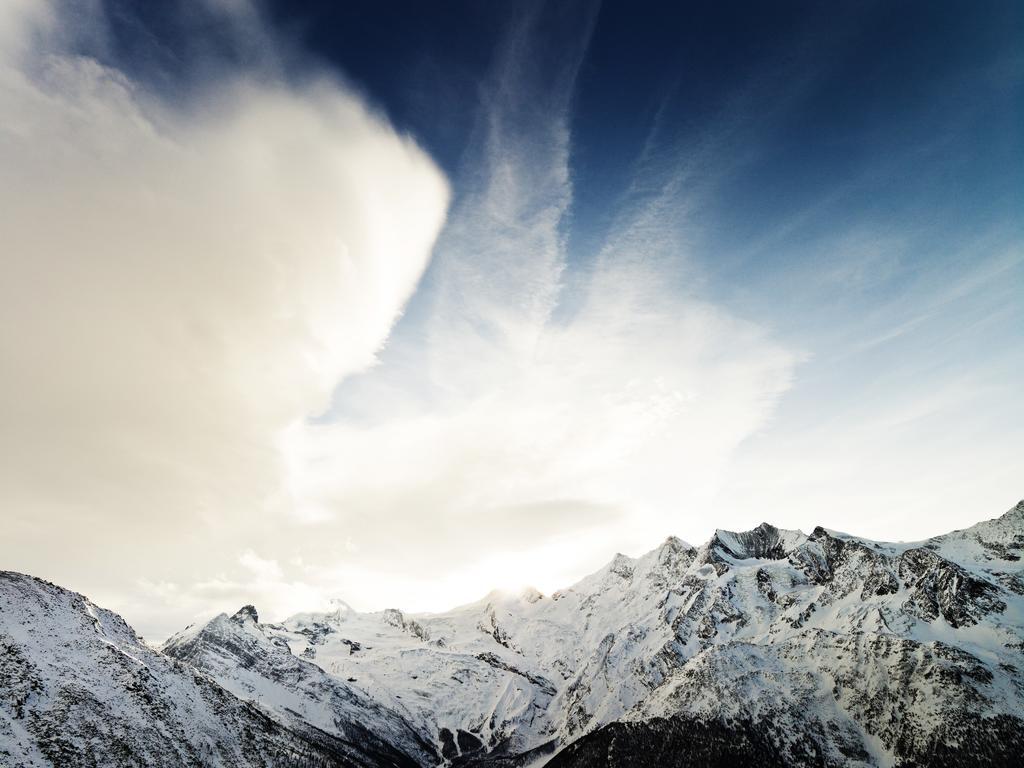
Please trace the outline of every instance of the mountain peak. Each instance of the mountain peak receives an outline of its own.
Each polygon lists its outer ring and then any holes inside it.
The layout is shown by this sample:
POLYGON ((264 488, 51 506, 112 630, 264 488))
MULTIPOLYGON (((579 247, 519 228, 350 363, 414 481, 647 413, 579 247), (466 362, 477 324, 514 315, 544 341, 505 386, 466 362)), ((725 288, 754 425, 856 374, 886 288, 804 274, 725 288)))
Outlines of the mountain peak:
POLYGON ((669 549, 677 551, 693 549, 692 545, 673 535, 669 535, 661 545, 660 549, 669 549))
POLYGON ((259 624, 259 618, 257 610, 253 605, 247 604, 240 608, 231 618, 231 620, 238 624, 244 624, 248 622, 259 624))
POLYGON ((780 529, 766 522, 763 522, 749 531, 735 532, 722 529, 717 529, 710 543, 711 548, 716 548, 723 554, 736 559, 782 559, 788 556, 790 551, 808 538, 799 531, 780 529))
POLYGON ((544 598, 544 595, 539 590, 531 586, 526 586, 519 594, 519 599, 528 603, 534 603, 544 598))
POLYGON ((628 579, 632 577, 634 571, 635 561, 631 558, 621 553, 616 553, 608 567, 610 573, 614 573, 624 579, 628 579))

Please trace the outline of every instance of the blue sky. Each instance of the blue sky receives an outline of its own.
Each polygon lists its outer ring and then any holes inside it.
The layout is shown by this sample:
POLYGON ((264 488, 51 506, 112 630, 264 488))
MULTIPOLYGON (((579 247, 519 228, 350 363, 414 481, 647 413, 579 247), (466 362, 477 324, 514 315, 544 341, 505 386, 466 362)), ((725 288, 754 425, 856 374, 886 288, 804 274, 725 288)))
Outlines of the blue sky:
POLYGON ((309 2, 95 3, 25 0, 0 16, 2 107, 22 121, 0 138, 8 175, 9 285, 0 348, 9 362, 0 496, 14 513, 4 554, 12 566, 86 590, 159 635, 196 616, 254 601, 279 615, 340 596, 359 608, 443 609, 495 586, 557 588, 607 561, 616 550, 639 555, 672 533, 699 544, 716 528, 747 529, 764 520, 805 531, 818 524, 881 539, 918 539, 1000 514, 1021 496, 1024 357, 1024 147, 1021 143, 1024 17, 1018 3, 773 3, 309 2), (150 538, 166 542, 158 554, 138 546, 150 538))
MULTIPOLYGON (((815 487, 814 506, 839 495, 836 525, 865 528, 875 536, 918 536, 972 520, 973 506, 1012 501, 1021 462, 988 453, 993 433, 1022 422, 1016 383, 1022 374, 1021 243, 1022 182, 1020 9, 1009 3, 982 4, 967 11, 960 4, 721 5, 711 10, 672 4, 609 3, 552 8, 522 4, 493 8, 481 19, 479 4, 409 21, 408 49, 396 63, 373 35, 364 49, 361 29, 384 30, 399 16, 384 10, 373 20, 361 9, 289 8, 296 17, 312 18, 309 43, 392 107, 390 113, 423 141, 455 181, 455 191, 479 169, 469 145, 493 76, 495 57, 481 56, 480 41, 522 35, 532 47, 520 87, 545 110, 554 98, 566 100, 571 198, 560 221, 567 268, 554 322, 571 322, 575 295, 615 227, 639 208, 659 206, 643 258, 663 260, 658 275, 684 298, 699 297, 757 324, 801 357, 788 389, 767 421, 738 452, 737 462, 757 464, 784 446, 792 464, 834 453, 837 466, 821 480, 787 478, 771 499, 780 506, 802 506, 807 487, 815 487), (579 66, 568 94, 554 92, 549 83, 569 66, 579 66), (979 468, 992 460, 997 483, 977 482, 979 468), (470 19, 470 45, 453 44, 452 30, 466 30, 470 19), (428 95, 441 92, 446 108, 439 114, 428 95), (334 36, 343 27, 354 54, 334 36)), ((746 522, 755 522, 759 481, 740 478, 750 488, 721 490, 722 515, 741 507, 746 522)), ((344 413, 347 389, 342 387, 334 405, 344 413)), ((811 509, 797 517, 808 526, 811 509)))

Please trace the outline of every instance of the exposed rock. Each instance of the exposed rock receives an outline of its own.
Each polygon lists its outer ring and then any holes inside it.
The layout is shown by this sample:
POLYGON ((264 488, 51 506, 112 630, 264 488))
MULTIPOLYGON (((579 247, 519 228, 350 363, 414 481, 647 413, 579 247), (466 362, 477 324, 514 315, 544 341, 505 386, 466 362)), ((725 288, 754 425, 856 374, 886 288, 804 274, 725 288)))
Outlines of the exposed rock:
POLYGON ((0 623, 0 742, 0 764, 136 765, 128 755, 140 748, 154 765, 253 764, 404 765, 492 768, 533 765, 554 754, 552 765, 688 765, 901 766, 1014 764, 1024 746, 1024 559, 1024 503, 996 519, 915 544, 886 544, 818 528, 809 536, 763 524, 748 532, 721 531, 697 550, 672 537, 643 557, 616 556, 607 566, 547 599, 538 592, 500 593, 442 614, 408 616, 397 610, 362 615, 341 604, 324 614, 304 614, 277 624, 262 624, 253 606, 187 629, 164 644, 165 656, 147 649, 123 621, 56 587, 59 599, 9 587, 0 623), (32 634, 46 621, 20 618, 52 610, 70 618, 40 640, 32 634), (210 722, 213 736, 200 738, 181 729, 194 722, 210 722), (84 665, 69 649, 90 648, 84 665), (96 688, 94 675, 113 686, 96 688))
POLYGON ((899 559, 899 573, 911 595, 904 604, 904 610, 927 621, 933 621, 940 616, 953 627, 968 626, 975 624, 988 613, 1005 611, 1006 603, 998 597, 999 588, 988 582, 971 576, 961 567, 924 548, 907 550, 899 559))

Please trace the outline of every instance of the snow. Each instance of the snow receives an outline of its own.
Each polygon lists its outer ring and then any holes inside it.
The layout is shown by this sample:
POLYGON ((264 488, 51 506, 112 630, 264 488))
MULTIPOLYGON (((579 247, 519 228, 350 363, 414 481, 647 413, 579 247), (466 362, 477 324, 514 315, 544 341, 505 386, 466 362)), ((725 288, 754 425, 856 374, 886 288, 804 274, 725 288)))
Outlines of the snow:
POLYGON ((243 705, 197 679, 192 671, 179 669, 173 660, 146 647, 123 621, 77 594, 21 574, 1 572, 0 581, 0 640, 11 649, 4 663, 14 665, 0 672, 0 676, 26 690, 19 707, 0 699, 0 764, 6 751, 18 765, 52 765, 45 753, 70 749, 92 751, 102 748, 108 738, 129 744, 140 761, 163 765, 169 760, 187 763, 194 755, 206 755, 210 765, 246 765, 232 721, 248 719, 243 705), (162 720, 154 716, 147 700, 158 694, 173 704, 162 720), (211 738, 218 754, 206 754, 204 747, 211 738), (227 720, 216 708, 222 705, 231 712, 227 720))
MULTIPOLYGON (((617 554, 607 566, 547 598, 533 589, 517 595, 497 592, 446 613, 404 615, 396 611, 363 614, 350 610, 321 614, 304 614, 263 630, 336 679, 348 681, 371 699, 404 714, 425 737, 436 740, 440 728, 467 730, 521 752, 553 740, 563 744, 612 720, 666 716, 680 712, 680 690, 691 673, 724 653, 723 669, 748 669, 761 688, 747 693, 762 706, 801 710, 775 695, 777 687, 764 683, 764 670, 773 669, 780 680, 810 673, 816 681, 804 694, 832 711, 838 729, 862 744, 873 765, 893 764, 891 745, 833 700, 830 669, 845 669, 843 652, 827 637, 858 638, 860 643, 901 641, 927 649, 941 643, 963 649, 975 659, 994 668, 1016 655, 1006 647, 1020 641, 1024 606, 1019 596, 1001 590, 1007 609, 986 615, 983 622, 953 628, 940 615, 929 622, 906 612, 905 604, 913 593, 903 581, 892 593, 864 595, 866 575, 873 572, 895 579, 902 555, 929 545, 991 580, 991 571, 977 568, 984 548, 975 538, 1019 535, 1021 527, 1013 521, 988 523, 929 542, 882 544, 818 528, 812 536, 762 525, 750 532, 717 531, 711 542, 697 550, 672 536, 654 551, 636 559, 617 554), (806 563, 825 561, 836 547, 845 547, 846 560, 828 565, 828 581, 822 584, 806 563), (740 661, 757 648, 755 661, 740 661), (310 639, 315 627, 325 631, 310 639)), ((993 711, 1022 711, 1019 686, 989 686, 982 692, 993 711)), ((881 690, 887 685, 886 660, 860 659, 867 666, 846 672, 851 680, 864 673, 881 690)), ((690 697, 688 705, 705 714, 722 714, 722 698, 690 697)), ((939 717, 933 712, 921 722, 933 728, 939 717)), ((999 565, 1018 567, 1009 559, 999 565)))
MULTIPOLYGON (((1000 518, 921 543, 879 543, 818 528, 809 536, 763 524, 748 532, 721 531, 698 549, 673 537, 639 559, 617 555, 603 568, 549 597, 531 588, 517 594, 493 592, 476 602, 438 614, 359 613, 340 600, 323 613, 303 613, 277 624, 260 623, 252 607, 185 629, 154 653, 123 621, 75 594, 18 575, 6 577, 2 631, 42 669, 41 700, 61 689, 68 666, 116 718, 139 719, 119 687, 104 680, 104 664, 134 675, 141 668, 163 679, 172 699, 185 703, 178 728, 188 742, 232 740, 224 730, 202 735, 194 723, 218 723, 168 655, 196 668, 290 729, 307 724, 341 736, 368 722, 380 737, 421 761, 442 763, 442 730, 473 733, 488 748, 515 754, 550 744, 561 747, 608 723, 677 716, 751 718, 769 728, 780 745, 816 732, 817 748, 837 764, 890 766, 897 762, 897 744, 924 745, 978 712, 1019 717, 1024 710, 1024 596, 1011 588, 1022 573, 1024 506, 1019 505, 1000 518)), ((21 723, 7 713, 0 717, 0 744, 15 744, 26 765, 46 764, 21 723)))

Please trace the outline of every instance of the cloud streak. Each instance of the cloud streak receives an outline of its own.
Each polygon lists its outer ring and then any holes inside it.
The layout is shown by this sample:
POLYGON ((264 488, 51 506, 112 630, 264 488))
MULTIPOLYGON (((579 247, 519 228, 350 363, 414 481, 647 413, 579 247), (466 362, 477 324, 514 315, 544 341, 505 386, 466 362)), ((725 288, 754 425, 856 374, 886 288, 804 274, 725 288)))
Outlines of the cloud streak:
MULTIPOLYGON (((568 259, 564 233, 572 201, 570 111, 575 75, 589 35, 589 20, 559 49, 565 51, 558 77, 547 80, 531 66, 540 51, 560 48, 537 32, 554 26, 533 16, 512 31, 487 83, 477 135, 465 158, 467 173, 420 296, 418 316, 398 328, 380 367, 339 390, 334 415, 294 436, 300 487, 311 505, 325 514, 325 529, 351 532, 360 552, 345 559, 355 568, 378 568, 368 595, 344 594, 356 607, 392 602, 415 609, 439 609, 478 597, 482 586, 521 580, 552 590, 602 562, 616 549, 642 550, 701 515, 736 447, 765 424, 790 381, 798 355, 772 341, 766 331, 664 282, 665 269, 685 262, 675 217, 664 216, 665 194, 620 218, 590 266, 567 282, 568 259), (534 557, 558 544, 560 556, 534 557)), ((326 563, 332 555, 305 548, 309 560, 326 563)))

